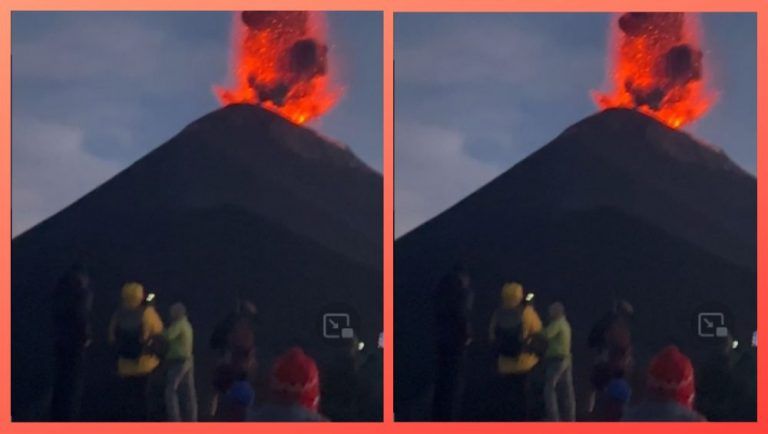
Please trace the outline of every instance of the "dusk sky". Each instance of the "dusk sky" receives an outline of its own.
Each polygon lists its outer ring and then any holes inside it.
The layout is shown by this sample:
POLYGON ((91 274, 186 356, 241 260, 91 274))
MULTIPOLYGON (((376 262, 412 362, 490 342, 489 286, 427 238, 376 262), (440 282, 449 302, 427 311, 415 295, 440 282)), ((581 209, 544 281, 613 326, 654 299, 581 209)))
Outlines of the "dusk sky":
MULTIPOLYGON (((575 14, 397 14, 395 20, 395 234, 400 236, 440 213, 553 139, 567 127, 597 111, 589 91, 605 88, 609 29, 615 18, 612 14, 575 14)), ((705 118, 683 128, 699 139, 718 146, 747 171, 756 174, 756 18, 754 14, 703 14, 701 18, 706 69, 705 73, 719 98, 705 118)))
MULTIPOLYGON (((15 236, 70 204, 173 136, 194 120, 220 107, 211 90, 214 84, 227 82, 230 59, 232 13, 228 12, 42 12, 14 12, 12 16, 12 206, 13 232, 15 236)), ((308 125, 325 136, 344 143, 374 169, 381 171, 382 143, 382 15, 378 12, 336 12, 327 14, 332 72, 344 89, 344 96, 333 111, 308 125)))

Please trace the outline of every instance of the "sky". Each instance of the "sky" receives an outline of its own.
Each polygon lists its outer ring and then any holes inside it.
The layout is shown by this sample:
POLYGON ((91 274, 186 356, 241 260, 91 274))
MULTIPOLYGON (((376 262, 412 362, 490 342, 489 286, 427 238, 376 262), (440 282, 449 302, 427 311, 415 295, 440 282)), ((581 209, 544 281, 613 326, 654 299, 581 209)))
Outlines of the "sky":
MULTIPOLYGON (((67 206, 172 137, 192 121, 220 107, 211 90, 214 84, 227 82, 230 59, 232 12, 13 12, 12 19, 12 229, 14 237, 67 206)), ((308 125, 325 136, 347 144, 359 157, 376 170, 381 171, 382 152, 382 16, 379 12, 328 12, 329 54, 334 76, 344 89, 344 95, 333 111, 308 125)))
MULTIPOLYGON (((395 235, 401 236, 453 205, 553 139, 566 128, 597 111, 589 95, 592 90, 605 89, 609 30, 615 16, 608 14, 575 13, 571 14, 395 14, 395 235)), ((756 18, 754 14, 701 14, 706 77, 717 94, 717 103, 704 118, 683 128, 699 139, 718 146, 747 171, 756 174, 756 18)))

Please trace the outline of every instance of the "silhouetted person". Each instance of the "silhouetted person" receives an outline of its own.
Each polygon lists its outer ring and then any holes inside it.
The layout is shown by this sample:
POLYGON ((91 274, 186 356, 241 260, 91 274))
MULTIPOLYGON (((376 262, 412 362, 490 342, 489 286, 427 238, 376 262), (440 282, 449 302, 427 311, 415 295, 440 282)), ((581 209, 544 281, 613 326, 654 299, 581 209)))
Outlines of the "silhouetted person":
POLYGON ((729 335, 723 338, 709 338, 713 346, 697 365, 697 408, 706 415, 709 421, 740 421, 755 420, 756 398, 756 370, 754 364, 754 347, 738 347, 732 336, 729 335))
POLYGON ((549 306, 548 312, 549 318, 549 324, 544 328, 543 333, 548 342, 547 348, 544 357, 545 377, 544 396, 548 421, 575 421, 575 398, 572 369, 573 365, 571 350, 571 327, 566 317, 564 306, 559 301, 549 306))
POLYGON ((258 324, 257 310, 254 304, 248 301, 238 299, 234 310, 216 325, 209 341, 210 348, 218 352, 219 358, 213 377, 214 394, 211 401, 209 411, 211 416, 217 416, 219 399, 230 389, 237 378, 244 378, 251 380, 255 373, 256 367, 255 329, 258 324))
POLYGON ((164 333, 164 335, 168 342, 168 350, 166 354, 166 376, 165 397, 166 413, 169 421, 179 421, 192 422, 197 421, 197 398, 194 379, 193 341, 193 329, 187 317, 185 305, 176 302, 170 308, 171 323, 164 333))
POLYGON ((501 293, 501 303, 492 316, 489 327, 489 340, 494 347, 497 355, 497 370, 502 391, 502 401, 500 418, 504 420, 522 420, 526 418, 529 408, 527 390, 528 375, 539 362, 539 355, 534 352, 530 345, 534 336, 542 331, 542 323, 540 317, 532 305, 523 302, 524 292, 522 285, 514 282, 504 284, 501 293))
POLYGON ((689 358, 679 351, 677 347, 671 345, 666 347, 652 359, 648 371, 648 376, 646 380, 646 398, 636 406, 627 409, 622 420, 627 421, 683 421, 694 422, 707 420, 694 409, 695 387, 694 369, 689 358))
POLYGON ((85 352, 91 341, 92 333, 90 320, 93 298, 93 294, 89 287, 90 280, 85 268, 75 265, 58 282, 52 295, 54 332, 54 351, 55 359, 53 392, 51 406, 51 419, 55 421, 71 421, 78 419, 82 394, 85 352))
POLYGON ((209 340, 209 347, 220 354, 223 358, 229 349, 229 336, 232 330, 239 321, 244 321, 249 322, 254 329, 258 323, 258 314, 256 306, 252 302, 245 300, 240 299, 236 300, 234 309, 224 318, 216 324, 209 340))
POLYGON ((456 266, 450 273, 441 278, 434 293, 434 300, 436 344, 436 375, 434 387, 433 406, 433 421, 450 421, 456 417, 462 392, 463 363, 466 347, 471 339, 471 331, 469 323, 473 300, 473 295, 470 288, 470 278, 468 272, 460 266, 456 266))
POLYGON ((120 402, 115 403, 123 413, 122 420, 147 420, 149 413, 148 396, 148 387, 149 377, 158 366, 160 361, 156 355, 148 351, 147 344, 151 338, 161 334, 163 330, 163 324, 157 312, 153 306, 144 304, 144 288, 140 283, 130 282, 124 285, 121 290, 121 305, 113 315, 109 327, 109 341, 115 346, 118 358, 117 363, 117 373, 121 385, 120 402))
POLYGON ((590 380, 592 389, 589 396, 587 411, 593 412, 596 396, 604 390, 610 381, 617 378, 624 378, 628 376, 632 363, 631 321, 634 311, 631 304, 623 300, 616 303, 611 310, 602 317, 592 328, 588 337, 588 346, 596 353, 590 380))

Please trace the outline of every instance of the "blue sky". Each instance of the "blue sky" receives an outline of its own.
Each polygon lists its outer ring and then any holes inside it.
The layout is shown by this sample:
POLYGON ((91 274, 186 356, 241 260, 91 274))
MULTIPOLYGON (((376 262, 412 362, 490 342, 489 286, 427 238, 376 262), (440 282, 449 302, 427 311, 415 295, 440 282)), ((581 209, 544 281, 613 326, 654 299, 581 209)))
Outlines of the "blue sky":
MULTIPOLYGON (((18 234, 68 205, 174 135, 187 124, 218 107, 210 86, 225 81, 228 76, 232 14, 228 12, 116 12, 13 12, 12 19, 12 100, 13 155, 12 200, 13 234, 18 234)), ((336 12, 327 14, 331 62, 337 67, 336 76, 345 89, 344 97, 332 112, 308 125, 323 134, 350 146, 353 151, 376 170, 381 170, 382 104, 382 21, 379 12, 336 12)))
MULTIPOLYGON (((398 237, 438 214, 553 139, 568 126, 595 112, 589 91, 604 88, 609 27, 615 18, 609 14, 522 14, 396 14, 395 22, 395 232, 398 237)), ((754 174, 756 169, 756 16, 752 14, 702 14, 706 72, 719 96, 718 101, 706 117, 684 129, 700 139, 720 147, 741 166, 754 174)))

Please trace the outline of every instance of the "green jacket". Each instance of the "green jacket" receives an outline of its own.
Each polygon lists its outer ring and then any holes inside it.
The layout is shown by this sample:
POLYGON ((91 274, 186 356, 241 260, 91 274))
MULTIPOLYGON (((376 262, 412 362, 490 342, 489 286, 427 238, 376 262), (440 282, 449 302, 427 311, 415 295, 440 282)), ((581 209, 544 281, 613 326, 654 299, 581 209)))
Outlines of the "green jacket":
POLYGON ((553 321, 543 329, 543 333, 549 342, 544 357, 547 358, 566 358, 571 356, 571 340, 572 334, 570 325, 565 316, 564 316, 553 321))
POLYGON ((164 334, 168 342, 168 351, 166 355, 167 359, 172 360, 187 359, 192 357, 193 351, 193 330, 191 325, 187 318, 183 317, 170 325, 166 330, 164 334))

